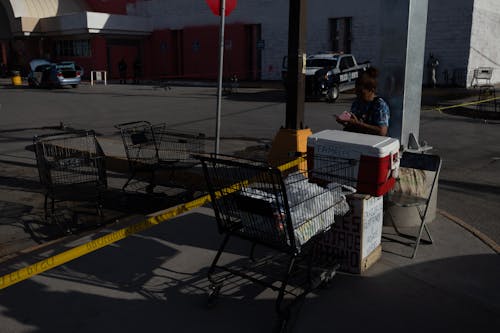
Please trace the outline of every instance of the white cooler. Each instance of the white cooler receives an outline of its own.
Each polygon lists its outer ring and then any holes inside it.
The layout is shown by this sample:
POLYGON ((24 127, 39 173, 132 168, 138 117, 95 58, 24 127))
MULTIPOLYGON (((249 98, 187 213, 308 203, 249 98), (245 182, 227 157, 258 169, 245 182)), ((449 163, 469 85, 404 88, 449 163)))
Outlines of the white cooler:
MULTIPOLYGON (((394 186, 399 168, 399 140, 393 138, 366 134, 335 130, 324 130, 308 137, 307 148, 309 165, 314 166, 315 162, 314 155, 354 159, 359 161, 355 175, 356 188, 359 193, 369 194, 375 196, 380 196, 386 193, 394 186)), ((319 160, 315 163, 321 163, 319 160)))

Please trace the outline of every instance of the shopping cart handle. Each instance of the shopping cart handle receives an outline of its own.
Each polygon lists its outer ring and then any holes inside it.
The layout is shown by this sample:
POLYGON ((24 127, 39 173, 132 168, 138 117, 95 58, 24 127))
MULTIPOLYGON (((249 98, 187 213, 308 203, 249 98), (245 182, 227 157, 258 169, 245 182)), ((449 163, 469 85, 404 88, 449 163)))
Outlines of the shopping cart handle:
POLYGON ((132 125, 141 124, 148 124, 146 125, 151 126, 151 123, 147 121, 133 121, 135 122, 130 122, 118 124, 114 125, 115 128, 120 130, 125 127, 132 125))

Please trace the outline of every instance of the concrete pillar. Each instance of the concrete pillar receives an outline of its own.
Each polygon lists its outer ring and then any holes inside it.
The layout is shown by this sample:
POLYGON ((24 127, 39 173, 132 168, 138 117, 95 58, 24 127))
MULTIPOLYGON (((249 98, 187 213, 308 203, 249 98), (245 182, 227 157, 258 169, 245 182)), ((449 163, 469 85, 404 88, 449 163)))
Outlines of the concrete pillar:
POLYGON ((390 136, 399 139, 402 145, 407 149, 409 144, 413 149, 411 135, 418 141, 419 137, 419 128, 422 85, 427 19, 428 0, 381 0, 381 12, 380 38, 381 42, 380 53, 381 64, 379 66, 380 71, 378 92, 389 104, 391 112, 390 127, 390 136))
MULTIPOLYGON (((378 93, 388 102, 391 112, 389 135, 399 139, 404 150, 422 150, 419 144, 419 132, 423 73, 424 69, 425 45, 427 22, 428 0, 381 0, 380 50, 379 81, 378 93)), ((414 226, 420 224, 417 208, 407 208, 391 207, 387 210, 399 226, 414 226)), ((431 203, 427 222, 431 222, 435 217, 437 194, 436 190, 431 203)))

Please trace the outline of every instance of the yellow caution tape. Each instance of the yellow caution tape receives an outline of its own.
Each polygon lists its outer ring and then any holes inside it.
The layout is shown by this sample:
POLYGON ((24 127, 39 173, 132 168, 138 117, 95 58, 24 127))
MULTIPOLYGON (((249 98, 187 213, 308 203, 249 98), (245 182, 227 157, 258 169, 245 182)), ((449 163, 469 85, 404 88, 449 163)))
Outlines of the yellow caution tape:
POLYGON ((278 166, 278 168, 280 171, 284 171, 295 167, 306 161, 307 160, 303 157, 300 157, 296 159, 284 164, 280 166, 278 166))
MULTIPOLYGON (((194 200, 168 209, 155 216, 153 216, 143 221, 133 225, 119 230, 86 243, 18 270, 0 277, 0 290, 8 287, 39 274, 97 250, 111 244, 121 240, 133 234, 143 231, 191 210, 202 206, 211 201, 210 195, 205 195, 194 200)), ((216 198, 238 191, 244 186, 248 185, 249 181, 244 181, 235 184, 215 193, 216 198)), ((282 171, 295 167, 304 161, 304 158, 300 158, 277 167, 282 171)))
POLYGON ((116 242, 136 233, 140 232, 190 210, 201 206, 210 201, 210 196, 206 195, 195 200, 169 209, 160 215, 155 216, 131 226, 119 230, 76 247, 59 254, 43 260, 31 265, 0 277, 0 290, 22 281, 75 259, 95 251, 103 247, 116 242))
POLYGON ((500 97, 494 97, 496 98, 492 98, 471 102, 463 103, 455 105, 443 107, 436 107, 435 110, 440 112, 443 110, 451 109, 460 107, 474 105, 481 104, 487 102, 489 102, 500 99, 500 97))

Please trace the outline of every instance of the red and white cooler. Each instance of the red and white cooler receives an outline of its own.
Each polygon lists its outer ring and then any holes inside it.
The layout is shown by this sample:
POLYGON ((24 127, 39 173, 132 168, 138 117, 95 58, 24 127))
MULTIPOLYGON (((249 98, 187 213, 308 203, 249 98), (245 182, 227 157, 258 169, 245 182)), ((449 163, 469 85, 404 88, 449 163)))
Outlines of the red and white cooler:
POLYGON ((357 169, 354 173, 358 175, 355 180, 357 183, 356 187, 358 192, 378 196, 384 195, 394 186, 399 168, 399 140, 393 138, 366 134, 335 130, 324 130, 308 137, 307 148, 309 163, 315 164, 314 155, 338 157, 358 160, 357 169))

